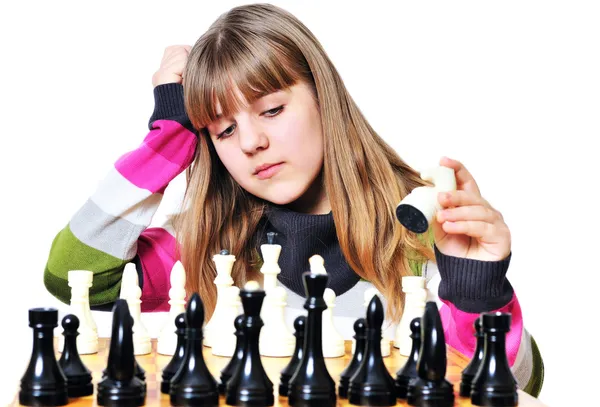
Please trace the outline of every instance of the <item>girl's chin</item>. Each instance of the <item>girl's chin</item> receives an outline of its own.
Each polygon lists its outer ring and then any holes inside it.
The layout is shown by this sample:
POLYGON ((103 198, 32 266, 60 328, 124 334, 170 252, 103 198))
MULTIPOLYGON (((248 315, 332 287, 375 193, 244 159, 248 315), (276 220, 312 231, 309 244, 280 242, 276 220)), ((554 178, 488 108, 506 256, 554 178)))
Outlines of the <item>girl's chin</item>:
MULTIPOLYGON (((282 206, 287 205, 293 203, 299 199, 302 195, 300 191, 282 191, 282 192, 265 195, 266 194, 253 194, 256 196, 264 200, 274 204, 282 206)), ((260 190, 256 192, 261 192, 260 190)))

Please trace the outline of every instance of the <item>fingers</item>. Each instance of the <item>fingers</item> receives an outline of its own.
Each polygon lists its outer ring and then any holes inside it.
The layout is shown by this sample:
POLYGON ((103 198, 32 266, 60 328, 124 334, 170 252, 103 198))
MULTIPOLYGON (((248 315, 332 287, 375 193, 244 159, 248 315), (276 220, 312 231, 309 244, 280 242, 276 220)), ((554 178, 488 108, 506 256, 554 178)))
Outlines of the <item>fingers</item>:
POLYGON ((161 61, 159 69, 155 72, 152 78, 152 82, 155 87, 161 84, 168 83, 183 83, 184 72, 191 46, 187 45, 173 45, 165 48, 162 60, 161 61))
POLYGON ((471 205, 469 206, 463 206, 455 208, 450 208, 437 212, 437 218, 438 222, 442 223, 447 221, 451 222, 466 221, 478 221, 487 222, 492 224, 503 221, 502 217, 499 212, 491 208, 480 205, 471 205))
POLYGON ((470 220, 469 221, 445 222, 442 225, 442 229, 448 234, 461 235, 465 235, 477 238, 486 243, 500 243, 510 241, 510 232, 504 223, 490 223, 482 221, 470 220))
POLYGON ((491 206, 481 195, 461 190, 452 191, 442 192, 438 193, 438 202, 443 208, 475 205, 479 205, 492 208, 491 206))
POLYGON ((456 178, 457 188, 463 190, 481 195, 479 188, 475 180, 471 174, 462 163, 456 160, 451 159, 447 157, 442 157, 440 160, 440 165, 454 169, 456 178))

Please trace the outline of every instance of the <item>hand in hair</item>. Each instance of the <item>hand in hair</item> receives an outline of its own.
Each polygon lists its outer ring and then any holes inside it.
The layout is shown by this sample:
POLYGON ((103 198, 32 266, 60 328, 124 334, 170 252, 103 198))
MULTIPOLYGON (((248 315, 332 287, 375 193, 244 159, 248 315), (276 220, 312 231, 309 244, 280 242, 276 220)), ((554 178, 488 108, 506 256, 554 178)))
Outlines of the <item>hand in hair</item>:
POLYGON ((188 56, 192 46, 186 45, 173 45, 167 47, 164 52, 159 69, 153 74, 152 81, 153 86, 155 87, 162 84, 173 83, 182 83, 183 77, 183 73, 188 56))
POLYGON ((488 261, 495 261, 502 260, 510 254, 511 248, 511 235, 501 213, 490 205, 482 196, 475 180, 468 170, 458 161, 445 157, 440 160, 440 165, 454 169, 457 183, 457 190, 449 192, 439 192, 438 200, 443 209, 437 213, 437 222, 433 222, 433 227, 435 242, 438 250, 444 254, 457 257, 488 261))

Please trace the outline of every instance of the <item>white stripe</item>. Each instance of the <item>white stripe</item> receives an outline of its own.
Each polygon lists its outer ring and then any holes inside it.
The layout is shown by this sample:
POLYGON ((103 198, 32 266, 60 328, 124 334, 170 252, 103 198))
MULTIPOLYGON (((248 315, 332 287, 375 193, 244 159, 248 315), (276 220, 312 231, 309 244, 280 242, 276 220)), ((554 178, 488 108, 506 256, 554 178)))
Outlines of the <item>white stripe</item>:
POLYGON ((511 369, 517 381, 518 387, 522 389, 527 385, 533 372, 533 353, 531 347, 531 340, 530 335, 524 328, 523 330, 521 340, 515 361, 511 369))
POLYGON ((113 216, 124 219, 134 224, 139 225, 148 226, 151 222, 154 215, 162 199, 163 195, 159 193, 153 194, 148 190, 137 187, 124 177, 114 168, 113 168, 99 184, 94 194, 90 199, 104 212, 113 216))
POLYGON ((441 280, 441 276, 438 268, 436 264, 428 260, 423 267, 423 275, 426 279, 427 297, 426 301, 433 301, 437 303, 438 309, 442 307, 443 303, 438 295, 439 287, 441 280))

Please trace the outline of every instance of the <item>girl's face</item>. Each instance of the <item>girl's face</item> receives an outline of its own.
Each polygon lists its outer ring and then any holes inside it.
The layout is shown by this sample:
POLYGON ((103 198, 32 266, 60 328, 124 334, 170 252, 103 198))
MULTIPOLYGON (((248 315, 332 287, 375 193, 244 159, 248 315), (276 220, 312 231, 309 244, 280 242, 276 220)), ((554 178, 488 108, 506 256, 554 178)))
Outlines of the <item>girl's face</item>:
MULTIPOLYGON (((206 126, 218 155, 231 176, 247 191, 258 197, 280 205, 292 204, 299 212, 329 212, 329 207, 319 175, 323 164, 323 138, 319 111, 310 87, 304 83, 299 83, 289 88, 267 95, 257 100, 251 105, 245 103, 243 109, 230 117, 222 117, 206 126)), ((217 104, 217 112, 221 113, 221 106, 217 104)), ((236 88, 239 97, 243 101, 243 97, 236 88)))

